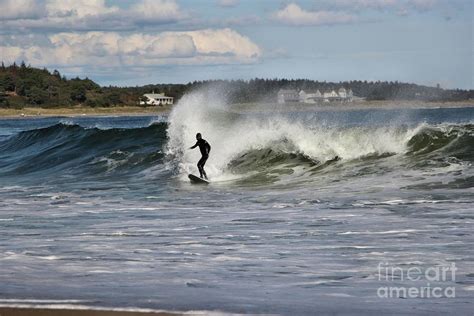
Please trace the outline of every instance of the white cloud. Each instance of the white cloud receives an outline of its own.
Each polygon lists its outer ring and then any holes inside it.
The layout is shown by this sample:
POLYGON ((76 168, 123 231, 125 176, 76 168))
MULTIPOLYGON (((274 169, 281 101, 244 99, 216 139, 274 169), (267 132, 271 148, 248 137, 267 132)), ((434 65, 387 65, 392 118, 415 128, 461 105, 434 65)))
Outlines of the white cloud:
POLYGON ((15 46, 0 46, 2 53, 2 59, 8 63, 24 59, 28 64, 46 66, 83 67, 101 66, 102 67, 178 65, 197 65, 220 64, 251 63, 258 61, 262 54, 261 49, 248 38, 230 29, 209 29, 185 32, 166 32, 154 35, 139 33, 124 35, 114 32, 60 33, 49 36, 50 44, 19 47, 15 46))
POLYGON ((349 23, 353 22, 357 19, 352 15, 343 12, 321 11, 307 11, 303 9, 296 4, 292 2, 282 9, 278 11, 273 14, 273 19, 280 22, 288 25, 299 26, 306 26, 327 25, 349 23))
POLYGON ((207 30, 184 32, 193 38, 197 51, 202 54, 212 56, 210 55, 219 56, 228 56, 225 58, 237 58, 244 62, 251 62, 256 60, 261 55, 261 51, 259 47, 249 39, 232 30, 227 28, 228 29, 215 30, 209 29, 207 30))
POLYGON ((175 0, 143 0, 135 1, 129 8, 121 8, 107 4, 106 0, 47 0, 43 1, 23 0, 0 0, 0 27, 5 31, 32 30, 36 31, 43 30, 51 31, 58 30, 82 31, 99 30, 133 30, 140 26, 176 22, 187 18, 188 14, 182 11, 175 0))
MULTIPOLYGON (((318 7, 327 8, 334 10, 364 11, 370 10, 374 10, 388 12, 394 12, 398 14, 402 13, 404 14, 408 14, 412 12, 423 12, 442 7, 441 1, 437 0, 323 0, 318 3, 318 7)), ((456 1, 449 1, 453 3, 456 1)))
POLYGON ((34 0, 0 0, 0 20, 28 19, 35 19, 40 17, 45 14, 44 8, 40 5, 34 0))
POLYGON ((302 9, 297 3, 291 3, 279 11, 273 13, 272 18, 275 20, 288 25, 306 25, 337 24, 341 23, 377 21, 386 18, 388 15, 380 15, 380 13, 394 14, 400 16, 406 16, 426 13, 431 12, 448 20, 461 15, 467 11, 472 11, 471 0, 451 0, 447 1, 435 0, 320 0, 316 1, 312 1, 311 10, 302 9))
POLYGON ((23 54, 23 50, 19 47, 15 47, 5 46, 4 47, 0 46, 1 55, 2 61, 4 61, 8 63, 12 63, 14 61, 22 59, 23 54))
POLYGON ((187 16, 186 14, 182 13, 177 3, 173 0, 142 0, 131 7, 130 11, 132 16, 139 20, 143 19, 149 21, 171 21, 180 19, 187 16))
POLYGON ((331 3, 332 5, 340 8, 363 9, 369 9, 384 10, 395 7, 401 1, 393 0, 332 0, 331 3))
POLYGON ((110 7, 106 6, 105 0, 47 0, 45 4, 47 15, 50 17, 61 17, 65 18, 70 17, 74 17, 83 18, 87 16, 94 16, 120 12, 118 7, 110 7))

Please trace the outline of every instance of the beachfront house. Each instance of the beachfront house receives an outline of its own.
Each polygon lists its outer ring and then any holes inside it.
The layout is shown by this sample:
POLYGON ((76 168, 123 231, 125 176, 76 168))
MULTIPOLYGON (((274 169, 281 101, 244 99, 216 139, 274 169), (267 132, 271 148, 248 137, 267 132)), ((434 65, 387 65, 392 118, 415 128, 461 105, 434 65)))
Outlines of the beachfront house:
POLYGON ((299 93, 295 90, 290 90, 280 89, 278 93, 278 102, 279 104, 288 103, 292 103, 299 102, 300 98, 299 93))
POLYGON ((140 105, 172 105, 173 103, 174 98, 172 97, 165 96, 165 95, 166 94, 162 93, 157 94, 153 92, 153 93, 148 94, 144 94, 141 98, 139 102, 140 105))
POLYGON ((338 91, 338 93, 339 97, 343 99, 347 98, 347 92, 345 88, 341 87, 338 91))
POLYGON ((326 91, 322 93, 318 90, 313 93, 308 93, 302 90, 301 90, 299 94, 300 98, 299 102, 304 103, 322 103, 339 102, 341 103, 352 102, 354 98, 353 93, 351 89, 347 90, 342 87, 336 91, 338 92, 334 91, 336 90, 326 91))
POLYGON ((351 89, 346 90, 343 86, 337 90, 326 91, 322 93, 319 89, 315 92, 307 92, 303 90, 298 91, 296 90, 287 90, 281 89, 278 93, 278 103, 282 104, 285 103, 310 103, 314 104, 325 103, 337 102, 342 103, 352 102, 355 98, 351 89))
POLYGON ((322 95, 320 91, 318 90, 314 93, 307 93, 303 90, 302 89, 299 93, 299 102, 302 103, 317 103, 322 99, 322 95))

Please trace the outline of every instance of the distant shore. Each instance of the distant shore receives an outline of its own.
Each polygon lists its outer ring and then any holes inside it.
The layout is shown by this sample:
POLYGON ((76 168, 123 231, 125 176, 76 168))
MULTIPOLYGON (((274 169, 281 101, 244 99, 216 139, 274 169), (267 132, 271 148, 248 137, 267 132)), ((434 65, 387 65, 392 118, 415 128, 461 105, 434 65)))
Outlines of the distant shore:
POLYGON ((27 107, 20 109, 0 108, 0 118, 29 117, 68 116, 66 117, 85 116, 121 116, 144 115, 155 115, 169 113, 171 110, 171 106, 142 107, 136 106, 97 107, 74 106, 74 107, 43 108, 31 107, 27 107))
MULTIPOLYGON (((447 108, 474 107, 474 100, 466 100, 468 101, 450 102, 435 102, 413 101, 360 101, 351 103, 339 104, 316 104, 296 103, 292 104, 260 103, 235 104, 229 107, 229 110, 237 112, 255 112, 278 111, 286 112, 293 111, 340 111, 353 110, 376 109, 414 109, 447 108)), ((20 109, 0 108, 0 118, 30 117, 67 116, 65 117, 88 116, 112 116, 157 115, 167 114, 172 111, 173 106, 140 107, 136 106, 96 107, 73 106, 75 107, 51 108, 45 108, 27 107, 20 109)))
POLYGON ((232 107, 232 110, 239 113, 266 112, 269 110, 283 112, 332 111, 370 110, 371 109, 423 109, 446 108, 457 108, 474 107, 474 100, 461 101, 457 102, 437 102, 415 101, 393 101, 359 101, 348 103, 337 103, 319 104, 297 103, 273 104, 259 104, 255 103, 241 104, 237 104, 232 107))

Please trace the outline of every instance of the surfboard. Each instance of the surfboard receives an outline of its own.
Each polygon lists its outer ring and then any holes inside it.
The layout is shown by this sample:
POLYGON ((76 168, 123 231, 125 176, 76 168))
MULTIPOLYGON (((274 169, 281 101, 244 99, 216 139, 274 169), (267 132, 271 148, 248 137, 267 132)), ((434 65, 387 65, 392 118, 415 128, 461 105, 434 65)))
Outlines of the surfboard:
POLYGON ((189 174, 188 177, 190 179, 191 183, 196 184, 209 184, 209 181, 203 179, 199 177, 192 174, 189 174))

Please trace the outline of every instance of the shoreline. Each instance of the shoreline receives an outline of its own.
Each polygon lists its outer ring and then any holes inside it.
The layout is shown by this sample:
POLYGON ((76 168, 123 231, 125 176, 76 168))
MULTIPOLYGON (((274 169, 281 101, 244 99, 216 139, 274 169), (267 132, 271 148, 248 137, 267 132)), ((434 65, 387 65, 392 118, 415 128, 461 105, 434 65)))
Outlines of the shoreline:
MULTIPOLYGON (((184 315, 184 313, 180 312, 140 309, 114 309, 96 308, 98 309, 90 308, 56 308, 39 306, 37 307, 15 306, 0 306, 0 316, 60 316, 64 315, 73 316, 173 316, 184 315)), ((193 315, 193 313, 185 313, 188 315, 193 315)))
POLYGON ((308 104, 304 103, 274 104, 258 104, 254 103, 242 104, 238 104, 234 105, 232 110, 237 113, 264 113, 268 111, 270 106, 272 111, 281 112, 337 112, 341 111, 374 110, 420 109, 460 108, 469 108, 474 107, 474 100, 467 100, 469 101, 455 102, 430 102, 408 101, 359 101, 343 104, 308 104))
MULTIPOLYGON (((368 110, 373 109, 377 110, 410 109, 462 108, 474 107, 474 100, 466 100, 468 101, 448 102, 430 102, 408 101, 358 101, 346 104, 329 104, 325 105, 315 104, 296 103, 292 104, 256 103, 233 104, 229 106, 229 111, 239 113, 255 113, 273 111, 279 112, 334 111, 368 110)), ((73 107, 55 108, 40 108, 28 107, 21 109, 0 108, 0 119, 22 118, 63 117, 111 116, 147 116, 168 115, 174 106, 152 107, 125 106, 123 107, 105 107, 97 108, 78 106, 73 107)))
POLYGON ((21 109, 10 109, 0 108, 0 119, 19 118, 29 118, 54 117, 58 116, 67 117, 107 116, 144 116, 148 115, 151 116, 169 114, 172 108, 171 106, 155 107, 103 107, 97 108, 77 106, 75 107, 53 108, 40 108, 28 107, 21 109))

